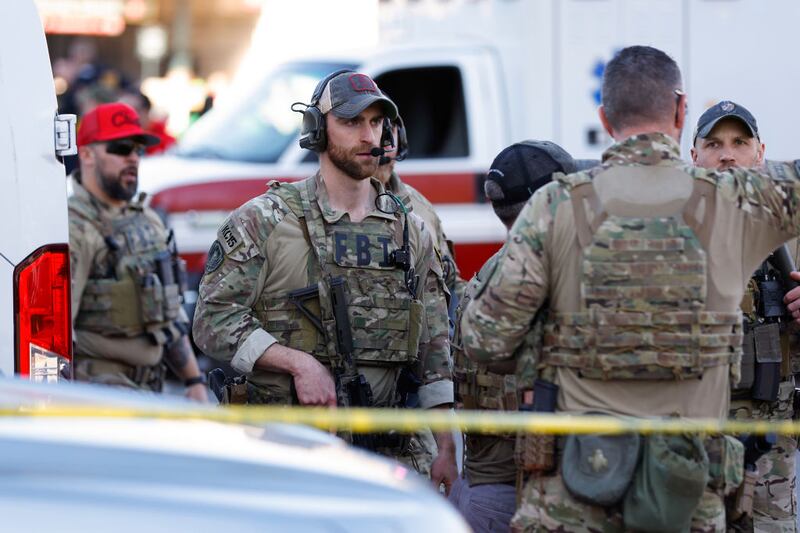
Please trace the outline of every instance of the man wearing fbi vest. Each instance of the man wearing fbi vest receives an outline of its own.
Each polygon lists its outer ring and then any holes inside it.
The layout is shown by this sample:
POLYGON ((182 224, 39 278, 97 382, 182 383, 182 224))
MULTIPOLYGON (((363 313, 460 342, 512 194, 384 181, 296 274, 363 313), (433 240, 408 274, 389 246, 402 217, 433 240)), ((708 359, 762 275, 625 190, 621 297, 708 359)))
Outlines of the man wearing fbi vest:
MULTIPOLYGON (((422 229, 421 221, 374 179, 379 158, 392 141, 389 121, 397 117, 397 109, 368 76, 350 71, 338 71, 321 80, 303 114, 302 147, 319 153, 320 169, 316 175, 293 184, 272 183, 268 191, 234 211, 221 227, 209 253, 193 327, 195 341, 207 355, 225 361, 247 378, 231 385, 229 400, 257 404, 281 404, 353 407, 447 407, 453 402, 448 336, 447 305, 442 268, 429 233, 422 229)), ((438 457, 432 462, 417 439, 391 433, 347 436, 354 444, 405 461, 448 487, 456 477, 452 439, 448 433, 437 435, 438 457)))

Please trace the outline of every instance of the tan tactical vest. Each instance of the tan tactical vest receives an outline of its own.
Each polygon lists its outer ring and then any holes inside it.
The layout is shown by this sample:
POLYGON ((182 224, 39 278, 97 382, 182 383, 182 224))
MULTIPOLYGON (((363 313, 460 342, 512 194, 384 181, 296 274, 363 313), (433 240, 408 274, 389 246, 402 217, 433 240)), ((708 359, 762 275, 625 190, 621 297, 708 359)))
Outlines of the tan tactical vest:
MULTIPOLYGON (((627 207, 618 206, 616 211, 602 204, 592 180, 584 179, 575 183, 570 192, 578 239, 582 250, 581 311, 571 313, 551 313, 545 327, 544 360, 548 366, 575 368, 584 378, 610 380, 637 379, 668 380, 700 377, 705 368, 739 362, 741 351, 741 313, 709 312, 706 308, 706 289, 707 273, 706 254, 693 230, 686 223, 686 218, 694 215, 696 204, 689 209, 701 185, 694 181, 695 194, 680 206, 673 202, 646 211, 654 216, 633 216, 623 213, 627 207)), ((617 166, 603 172, 615 172, 617 166)), ((663 172, 681 172, 664 168, 663 172)))
POLYGON ((412 296, 405 285, 404 272, 392 264, 389 253, 400 247, 402 240, 402 221, 391 222, 369 218, 359 223, 352 223, 345 217, 333 224, 326 224, 318 207, 313 178, 296 184, 271 183, 271 193, 280 197, 298 218, 309 245, 314 251, 308 265, 297 265, 307 269, 309 282, 319 286, 319 296, 305 303, 308 310, 321 319, 326 334, 322 334, 292 300, 289 290, 266 290, 254 305, 255 314, 267 330, 284 345, 310 353, 326 363, 337 364, 339 356, 335 350, 331 301, 325 283, 319 283, 321 279, 340 276, 345 279, 348 316, 351 324, 355 361, 375 365, 398 365, 417 361, 424 309, 420 300, 412 296))
POLYGON ((125 216, 112 218, 90 202, 74 196, 69 201, 69 210, 98 228, 108 247, 107 259, 101 264, 94 264, 80 302, 80 311, 75 321, 75 329, 94 332, 102 335, 131 337, 149 334, 156 343, 162 344, 181 335, 173 324, 179 315, 181 304, 180 290, 174 271, 162 272, 167 265, 172 268, 171 257, 163 230, 149 219, 140 203, 131 203, 125 216))

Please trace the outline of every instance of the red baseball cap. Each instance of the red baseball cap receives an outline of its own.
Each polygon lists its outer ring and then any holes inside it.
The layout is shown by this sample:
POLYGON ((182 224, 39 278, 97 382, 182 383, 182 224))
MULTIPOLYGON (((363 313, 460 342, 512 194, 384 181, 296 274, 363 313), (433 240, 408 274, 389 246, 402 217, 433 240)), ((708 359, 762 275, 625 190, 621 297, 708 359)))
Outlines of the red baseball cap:
POLYGON ((101 104, 84 115, 80 122, 77 134, 77 142, 79 147, 96 142, 108 141, 125 138, 134 138, 147 146, 157 145, 161 140, 157 137, 147 133, 142 129, 137 112, 130 106, 120 102, 101 104))

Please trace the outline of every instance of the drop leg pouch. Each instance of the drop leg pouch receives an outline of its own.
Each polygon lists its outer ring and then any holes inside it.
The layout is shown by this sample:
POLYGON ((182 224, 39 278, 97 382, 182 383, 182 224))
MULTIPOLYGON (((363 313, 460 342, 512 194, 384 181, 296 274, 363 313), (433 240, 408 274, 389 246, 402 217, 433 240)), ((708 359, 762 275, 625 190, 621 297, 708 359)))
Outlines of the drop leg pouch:
POLYGON ((661 532, 678 532, 689 531, 693 514, 699 504, 709 478, 709 460, 701 438, 697 435, 652 435, 645 439, 642 458, 638 469, 623 501, 623 516, 625 528, 631 529, 661 532))
POLYGON ((596 505, 607 507, 615 505, 623 498, 634 476, 640 453, 641 437, 635 433, 624 435, 567 435, 562 458, 562 478, 567 489, 576 499, 596 505))

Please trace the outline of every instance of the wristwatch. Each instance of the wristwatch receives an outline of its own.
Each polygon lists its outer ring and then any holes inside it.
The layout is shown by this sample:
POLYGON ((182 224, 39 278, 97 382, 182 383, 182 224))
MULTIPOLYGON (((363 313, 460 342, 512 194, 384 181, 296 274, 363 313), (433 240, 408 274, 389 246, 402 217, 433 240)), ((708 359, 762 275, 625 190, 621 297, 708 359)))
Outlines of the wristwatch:
POLYGON ((194 385, 201 384, 205 385, 207 381, 204 375, 200 374, 200 375, 186 379, 183 383, 185 387, 189 387, 194 385))

